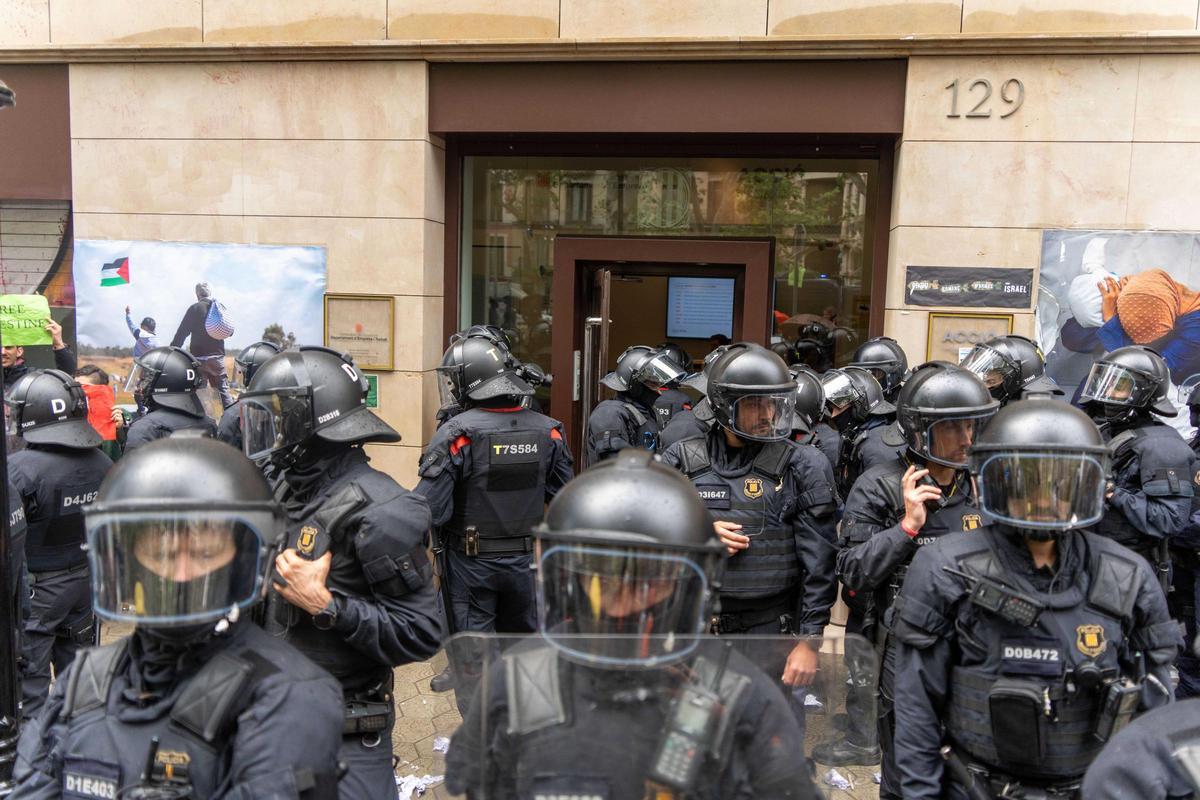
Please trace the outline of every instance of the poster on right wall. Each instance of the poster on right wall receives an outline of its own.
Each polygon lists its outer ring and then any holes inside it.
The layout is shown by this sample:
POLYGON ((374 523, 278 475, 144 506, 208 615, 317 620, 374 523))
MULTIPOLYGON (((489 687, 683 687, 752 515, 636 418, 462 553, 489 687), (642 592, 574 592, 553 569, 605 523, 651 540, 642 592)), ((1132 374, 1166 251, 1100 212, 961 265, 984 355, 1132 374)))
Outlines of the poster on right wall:
POLYGON ((1090 230, 1048 230, 1043 233, 1040 277, 1036 307, 1038 342, 1047 358, 1047 372, 1073 398, 1098 355, 1129 344, 1149 345, 1162 354, 1172 373, 1171 399, 1183 412, 1168 421, 1185 434, 1191 432, 1185 400, 1200 380, 1200 234, 1177 232, 1090 230))

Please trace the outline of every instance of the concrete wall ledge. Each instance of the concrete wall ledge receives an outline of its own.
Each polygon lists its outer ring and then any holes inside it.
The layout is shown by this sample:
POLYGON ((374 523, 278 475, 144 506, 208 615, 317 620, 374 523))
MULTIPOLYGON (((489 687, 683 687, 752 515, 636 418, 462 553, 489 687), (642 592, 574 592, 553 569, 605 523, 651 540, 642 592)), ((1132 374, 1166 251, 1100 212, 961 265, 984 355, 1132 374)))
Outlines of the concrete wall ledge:
POLYGON ((917 56, 1081 54, 1090 55, 1200 53, 1200 31, 1186 32, 1103 34, 938 34, 903 36, 843 36, 690 38, 474 40, 470 41, 380 40, 338 43, 140 44, 57 45, 0 47, 0 63, 45 63, 394 60, 459 61, 672 60, 778 60, 912 57, 917 56))

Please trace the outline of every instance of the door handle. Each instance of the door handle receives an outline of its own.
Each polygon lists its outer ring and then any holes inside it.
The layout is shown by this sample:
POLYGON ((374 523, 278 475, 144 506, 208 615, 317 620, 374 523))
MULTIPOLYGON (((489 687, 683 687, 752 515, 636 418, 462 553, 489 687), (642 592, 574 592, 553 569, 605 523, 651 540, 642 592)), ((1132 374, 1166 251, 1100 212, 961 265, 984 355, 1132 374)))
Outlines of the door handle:
POLYGON ((587 466, 587 448, 586 444, 588 432, 587 428, 590 417, 597 373, 595 362, 595 335, 603 320, 598 316, 590 316, 584 320, 584 337, 582 362, 580 366, 582 390, 581 405, 583 440, 584 444, 581 450, 581 469, 587 466))

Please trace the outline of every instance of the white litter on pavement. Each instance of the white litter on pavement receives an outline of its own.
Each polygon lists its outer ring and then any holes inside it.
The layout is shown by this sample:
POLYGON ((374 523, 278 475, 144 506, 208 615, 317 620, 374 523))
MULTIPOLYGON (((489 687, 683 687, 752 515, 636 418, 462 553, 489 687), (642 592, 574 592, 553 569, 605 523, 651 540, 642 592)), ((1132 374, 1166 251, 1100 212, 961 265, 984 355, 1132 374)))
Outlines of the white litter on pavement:
POLYGON ((823 708, 823 702, 815 695, 810 693, 805 695, 804 700, 804 704, 806 707, 817 708, 823 708))
POLYGON ((399 792, 399 800, 411 800, 416 797, 422 796, 426 791, 444 780, 444 775, 427 775, 421 776, 409 775, 407 776, 397 776, 396 780, 399 792))
POLYGON ((877 772, 879 771, 873 773, 872 777, 875 784, 881 785, 882 779, 881 772, 877 772))
POLYGON ((823 781, 828 785, 836 789, 844 790, 848 790, 852 788, 852 784, 850 780, 835 769, 830 769, 823 775, 823 781))
POLYGON ((433 747, 433 752, 444 754, 448 752, 450 741, 448 737, 441 736, 434 738, 433 747))

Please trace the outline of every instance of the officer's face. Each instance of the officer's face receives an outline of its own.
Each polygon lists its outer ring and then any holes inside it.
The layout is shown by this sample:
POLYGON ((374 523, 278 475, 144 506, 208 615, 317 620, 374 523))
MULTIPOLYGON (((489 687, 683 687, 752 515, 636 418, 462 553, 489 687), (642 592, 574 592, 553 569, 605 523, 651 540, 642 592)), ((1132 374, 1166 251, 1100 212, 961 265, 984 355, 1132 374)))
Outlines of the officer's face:
POLYGON ((1003 374, 998 370, 993 370, 986 373, 983 377, 985 385, 990 389, 998 387, 1003 383, 1003 374))
POLYGON ((0 363, 5 369, 14 366, 23 356, 23 347, 15 346, 5 346, 0 349, 0 363))
POLYGON ((930 451, 933 456, 939 459, 955 463, 964 463, 967 458, 967 452, 972 443, 975 430, 975 420, 943 420, 934 424, 931 429, 931 444, 930 451))
POLYGON ((226 529, 196 524, 183 529, 166 532, 149 532, 137 538, 134 548, 134 556, 140 564, 155 575, 177 582, 191 581, 209 574, 230 564, 236 555, 236 545, 226 529))
POLYGON ((638 614, 668 598, 675 589, 675 583, 671 581, 627 581, 617 577, 597 577, 599 596, 599 604, 605 616, 613 618, 623 618, 638 614))
POLYGON ((750 395, 740 400, 737 406, 737 428, 741 431, 754 436, 771 436, 776 429, 775 422, 778 412, 778 405, 775 397, 759 396, 750 395))

